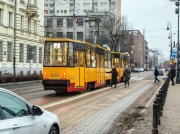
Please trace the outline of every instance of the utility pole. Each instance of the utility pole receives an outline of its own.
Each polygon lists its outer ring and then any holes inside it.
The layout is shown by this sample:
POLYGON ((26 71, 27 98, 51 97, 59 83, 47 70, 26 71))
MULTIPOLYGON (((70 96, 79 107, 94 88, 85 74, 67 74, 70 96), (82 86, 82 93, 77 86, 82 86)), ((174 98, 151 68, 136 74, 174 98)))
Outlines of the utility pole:
POLYGON ((167 21, 166 24, 167 22, 167 31, 171 30, 170 31, 170 34, 168 38, 170 39, 170 54, 172 54, 172 27, 171 22, 167 21))
POLYGON ((75 29, 76 25, 76 21, 75 8, 75 0, 74 1, 74 11, 73 16, 74 24, 73 28, 74 40, 76 40, 75 29))
POLYGON ((180 80, 179 75, 180 71, 179 64, 179 58, 180 54, 179 50, 180 52, 179 45, 179 2, 180 0, 178 0, 175 4, 177 7, 175 11, 176 14, 178 14, 178 35, 177 48, 177 71, 176 80, 176 84, 180 84, 180 80))
POLYGON ((16 22, 17 8, 17 0, 15 0, 14 13, 14 44, 13 57, 13 78, 15 82, 16 72, 16 57, 15 55, 16 51, 15 53, 16 49, 16 22))

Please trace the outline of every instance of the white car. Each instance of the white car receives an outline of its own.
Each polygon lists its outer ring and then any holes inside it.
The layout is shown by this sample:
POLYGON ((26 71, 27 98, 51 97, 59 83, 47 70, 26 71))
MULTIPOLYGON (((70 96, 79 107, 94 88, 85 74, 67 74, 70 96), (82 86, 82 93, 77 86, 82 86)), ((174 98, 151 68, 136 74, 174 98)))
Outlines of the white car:
POLYGON ((140 68, 139 71, 140 72, 144 72, 144 68, 140 68))
POLYGON ((0 134, 60 134, 60 125, 58 116, 54 114, 49 112, 38 106, 34 105, 32 105, 25 100, 21 97, 14 93, 6 89, 2 88, 0 88, 0 134))

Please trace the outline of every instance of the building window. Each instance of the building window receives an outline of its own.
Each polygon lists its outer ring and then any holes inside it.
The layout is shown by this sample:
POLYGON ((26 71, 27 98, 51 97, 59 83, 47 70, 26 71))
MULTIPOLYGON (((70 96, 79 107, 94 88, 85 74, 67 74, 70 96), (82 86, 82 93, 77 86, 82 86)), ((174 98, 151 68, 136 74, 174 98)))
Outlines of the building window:
POLYGON ((23 44, 20 44, 19 49, 19 62, 23 62, 23 57, 24 51, 23 44))
POLYGON ((52 37, 52 32, 46 32, 46 37, 52 37))
POLYGON ((42 63, 42 48, 39 48, 39 63, 42 63))
POLYGON ((0 41, 0 61, 2 61, 3 53, 3 48, 2 41, 0 41))
POLYGON ((73 32, 67 32, 67 38, 73 39, 73 32))
POLYGON ((61 13, 63 13, 63 10, 61 10, 61 13))
POLYGON ((12 43, 10 42, 8 42, 7 53, 7 61, 12 61, 12 43))
POLYGON ((57 10, 57 15, 59 12, 59 10, 57 10))
POLYGON ((8 20, 9 18, 8 24, 9 22, 9 27, 13 27, 12 26, 13 19, 12 12, 9 12, 9 17, 8 20))
POLYGON ((103 2, 100 2, 100 6, 103 6, 103 2))
POLYGON ((24 16, 21 15, 21 30, 24 29, 24 16))
POLYGON ((4 24, 3 23, 3 11, 4 10, 0 9, 0 25, 4 24))
POLYGON ((63 32, 57 32, 57 38, 63 38, 63 32))
POLYGON ((28 18, 28 32, 32 31, 31 30, 31 20, 32 19, 28 18))
POLYGON ((83 13, 86 13, 86 9, 83 9, 83 13))
POLYGON ((54 15, 54 11, 50 11, 50 14, 53 15, 54 15))
POLYGON ((73 27, 73 19, 67 19, 67 27, 73 27))
POLYGON ((37 33, 37 22, 38 21, 34 20, 34 33, 37 33))
POLYGON ((79 25, 83 25, 83 18, 77 18, 77 24, 79 25))
POLYGON ((67 12, 67 10, 64 10, 65 15, 67 12))
POLYGON ((47 26, 51 27, 52 25, 53 27, 53 20, 51 19, 47 19, 47 26))
POLYGON ((30 62, 32 59, 32 62, 36 62, 36 47, 28 45, 27 48, 27 62, 30 62))
POLYGON ((83 38, 83 32, 77 32, 77 39, 82 40, 83 38))
POLYGON ((63 25, 63 19, 57 19, 57 27, 62 27, 63 25))

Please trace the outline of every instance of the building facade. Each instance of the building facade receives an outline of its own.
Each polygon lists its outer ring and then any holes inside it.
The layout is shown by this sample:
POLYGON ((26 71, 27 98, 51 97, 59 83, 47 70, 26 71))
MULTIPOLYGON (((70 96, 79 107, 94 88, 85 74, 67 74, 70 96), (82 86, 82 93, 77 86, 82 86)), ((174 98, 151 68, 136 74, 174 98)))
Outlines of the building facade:
POLYGON ((142 68, 146 67, 144 66, 145 64, 145 42, 144 35, 138 30, 133 30, 133 38, 134 42, 133 53, 133 60, 135 67, 142 68))
POLYGON ((103 44, 104 43, 100 41, 105 33, 101 22, 104 20, 111 18, 115 19, 115 15, 109 12, 87 12, 87 15, 85 16, 45 16, 45 23, 44 21, 45 27, 45 37, 60 38, 68 38, 72 39, 85 41, 93 43, 103 44), (94 41, 95 37, 97 41, 95 43, 94 41))
POLYGON ((44 32, 44 5, 42 5, 40 1, 36 0, 1 0, 0 3, 0 74, 17 74, 15 75, 23 74, 40 73, 42 69, 43 59, 43 48, 44 42, 43 44, 44 32))
POLYGON ((148 63, 148 55, 149 57, 148 50, 148 45, 145 39, 144 40, 144 35, 138 30, 127 30, 123 32, 123 36, 121 45, 120 50, 122 52, 128 52, 130 54, 132 67, 145 68, 147 67, 148 63))
POLYGON ((106 0, 85 0, 87 1, 79 0, 45 0, 45 16, 73 16, 73 14, 78 16, 82 16, 87 14, 85 13, 90 11, 94 12, 98 11, 107 11, 112 13, 115 14, 117 20, 121 18, 121 0, 110 0, 112 1, 106 0))

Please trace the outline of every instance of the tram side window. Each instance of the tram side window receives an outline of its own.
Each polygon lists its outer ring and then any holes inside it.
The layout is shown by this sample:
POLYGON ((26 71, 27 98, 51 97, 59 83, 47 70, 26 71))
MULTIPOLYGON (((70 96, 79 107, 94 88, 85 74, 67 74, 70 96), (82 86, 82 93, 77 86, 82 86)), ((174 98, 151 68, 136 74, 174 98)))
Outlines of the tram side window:
POLYGON ((67 66, 67 50, 68 46, 67 42, 64 42, 60 43, 52 43, 50 50, 51 52, 50 58, 52 67, 53 66, 67 66))
POLYGON ((44 49, 44 64, 45 66, 49 66, 50 64, 50 45, 47 43, 46 42, 44 49))
POLYGON ((68 57, 68 66, 73 66, 73 43, 71 42, 69 42, 69 48, 68 52, 69 50, 68 57))
POLYGON ((108 52, 108 67, 111 68, 111 54, 112 53, 108 52))
POLYGON ((112 60, 112 66, 115 66, 115 59, 113 54, 111 58, 112 58, 111 62, 112 60))
POLYGON ((105 51, 105 67, 108 67, 108 53, 109 52, 105 51))
POLYGON ((125 67, 124 64, 124 56, 122 54, 121 59, 121 67, 124 68, 125 67))
POLYGON ((91 55, 90 46, 87 46, 86 51, 86 61, 87 67, 90 67, 91 65, 91 55))
POLYGON ((96 54, 95 47, 92 47, 92 56, 91 54, 92 60, 92 67, 97 67, 97 65, 96 54))
POLYGON ((78 55, 78 51, 75 51, 74 54, 74 64, 76 67, 79 66, 78 55))
POLYGON ((82 52, 79 54, 80 58, 79 56, 80 62, 79 60, 80 66, 81 67, 85 66, 84 65, 84 61, 85 57, 83 56, 85 56, 83 52, 82 52))

